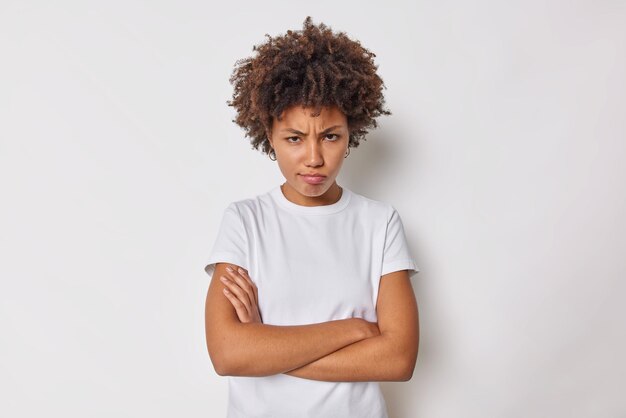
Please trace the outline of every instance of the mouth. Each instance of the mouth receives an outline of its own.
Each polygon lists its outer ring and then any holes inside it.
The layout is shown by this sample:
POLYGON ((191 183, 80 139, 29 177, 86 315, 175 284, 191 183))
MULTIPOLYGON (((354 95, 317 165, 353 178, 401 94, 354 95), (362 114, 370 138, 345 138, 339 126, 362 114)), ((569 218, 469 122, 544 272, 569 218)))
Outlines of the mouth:
POLYGON ((326 178, 326 176, 317 174, 300 174, 300 175, 306 183, 311 184, 319 184, 324 182, 326 178))

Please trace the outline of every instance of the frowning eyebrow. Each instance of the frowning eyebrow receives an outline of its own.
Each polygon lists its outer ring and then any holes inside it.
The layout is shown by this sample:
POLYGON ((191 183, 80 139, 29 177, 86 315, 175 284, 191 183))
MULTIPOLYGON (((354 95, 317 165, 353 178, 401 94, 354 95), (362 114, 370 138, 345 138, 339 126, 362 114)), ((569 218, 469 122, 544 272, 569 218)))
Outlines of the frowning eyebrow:
MULTIPOLYGON (((309 135, 307 134, 302 132, 291 128, 286 128, 281 130, 284 132, 290 132, 301 135, 309 135)), ((334 125, 322 131, 321 133, 324 134, 337 128, 341 128, 341 125, 334 125)))

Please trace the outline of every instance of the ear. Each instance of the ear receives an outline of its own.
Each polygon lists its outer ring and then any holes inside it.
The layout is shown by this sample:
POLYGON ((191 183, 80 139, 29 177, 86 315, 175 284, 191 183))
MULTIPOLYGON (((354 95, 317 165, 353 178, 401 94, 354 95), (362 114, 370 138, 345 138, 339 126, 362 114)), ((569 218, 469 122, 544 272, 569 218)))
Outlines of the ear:
POLYGON ((274 148, 273 143, 272 134, 271 136, 271 131, 267 131, 266 129, 266 137, 268 140, 272 148, 274 148))

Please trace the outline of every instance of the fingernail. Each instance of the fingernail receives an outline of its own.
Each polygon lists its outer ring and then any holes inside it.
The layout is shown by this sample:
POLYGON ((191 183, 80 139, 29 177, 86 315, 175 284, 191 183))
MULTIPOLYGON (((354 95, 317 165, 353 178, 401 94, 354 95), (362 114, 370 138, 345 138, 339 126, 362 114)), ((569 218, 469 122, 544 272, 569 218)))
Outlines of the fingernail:
POLYGON ((229 281, 223 276, 221 276, 220 279, 221 281, 225 282, 229 281))
POLYGON ((230 272, 234 271, 233 270, 230 266, 227 266, 226 269, 227 270, 230 272))
POLYGON ((244 274, 244 270, 240 268, 238 270, 239 273, 244 274))

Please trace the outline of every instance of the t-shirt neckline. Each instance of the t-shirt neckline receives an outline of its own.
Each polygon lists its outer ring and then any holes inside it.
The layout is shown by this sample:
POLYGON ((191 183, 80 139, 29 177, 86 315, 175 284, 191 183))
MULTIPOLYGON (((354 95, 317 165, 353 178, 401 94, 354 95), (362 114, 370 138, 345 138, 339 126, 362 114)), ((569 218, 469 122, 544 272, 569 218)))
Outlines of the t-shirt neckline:
POLYGON ((308 206, 299 205, 287 199, 282 192, 280 185, 279 185, 272 189, 270 194, 277 203, 282 207, 292 212, 311 215, 319 215, 330 214, 338 212, 345 208, 348 204, 352 194, 350 190, 342 186, 342 193, 340 198, 337 202, 328 205, 308 206))

